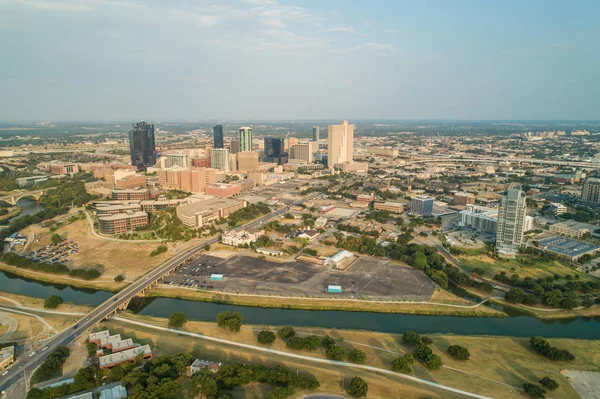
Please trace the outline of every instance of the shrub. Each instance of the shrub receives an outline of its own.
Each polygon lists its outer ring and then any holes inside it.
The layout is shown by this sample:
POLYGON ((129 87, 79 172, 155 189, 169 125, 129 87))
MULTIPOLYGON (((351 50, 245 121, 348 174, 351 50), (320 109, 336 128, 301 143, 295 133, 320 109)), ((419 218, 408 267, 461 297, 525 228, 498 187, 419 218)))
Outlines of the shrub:
POLYGON ((470 356, 470 354, 467 348, 457 345, 453 345, 449 347, 448 346, 447 353, 455 359, 460 360, 468 360, 470 356))
POLYGON ((314 350, 318 348, 321 344, 321 340, 318 336, 312 335, 310 335, 304 339, 304 348, 308 350, 314 350))
POLYGON ((433 342, 433 340, 426 336, 422 336, 424 337, 421 337, 421 342, 426 345, 431 345, 433 342))
POLYGON ((330 336, 326 336, 322 339, 321 343, 323 347, 327 348, 330 346, 335 344, 335 340, 331 337, 330 336))
POLYGON ((354 377, 350 382, 350 386, 348 387, 347 392, 350 396, 356 397, 358 398, 367 396, 368 390, 368 385, 366 381, 359 377, 354 377))
POLYGON ((338 361, 344 360, 343 359, 345 355, 345 349, 334 344, 331 344, 326 351, 326 355, 328 359, 338 361))
POLYGON ((365 363, 366 357, 365 353, 363 351, 356 349, 354 349, 348 353, 348 358, 352 363, 363 364, 365 363))
POLYGON ((34 384, 54 378, 59 377, 62 373, 62 367, 70 353, 68 348, 64 346, 60 346, 54 351, 48 357, 33 374, 31 378, 31 383, 34 384))
POLYGON ((533 350, 539 354, 551 360, 560 361, 571 361, 575 359, 575 356, 567 350, 558 348, 550 345, 548 341, 541 337, 530 337, 530 345, 533 350))
POLYGON ((149 256, 152 257, 154 257, 167 251, 168 247, 165 245, 159 245, 156 249, 151 252, 149 256))
POLYGON ((44 308, 53 309, 57 308, 59 305, 63 303, 63 299, 59 296, 55 295, 53 295, 49 297, 44 301, 44 308))
POLYGON ((415 348, 414 353, 415 358, 416 358, 422 361, 426 361, 427 357, 433 354, 433 351, 427 346, 423 344, 420 344, 415 348))
POLYGON ((52 243, 57 244, 63 241, 63 239, 59 234, 55 233, 51 236, 51 239, 52 243))
POLYGON ((185 313, 179 312, 175 312, 169 317, 168 327, 173 328, 179 328, 183 326, 188 320, 187 316, 185 313))
POLYGON ((546 391, 541 387, 537 385, 528 383, 525 383, 523 386, 524 391, 530 396, 536 398, 545 398, 545 395, 546 391))
POLYGON ((408 354, 395 359, 392 363, 392 370, 396 372, 405 373, 410 373, 411 371, 410 365, 414 362, 414 358, 413 355, 408 354))
POLYGON ((552 391, 558 389, 559 385, 555 380, 551 378, 546 376, 547 377, 542 378, 539 382, 542 386, 550 391, 552 391))
POLYGON ((125 280, 125 276, 122 274, 118 275, 114 278, 115 283, 116 282, 121 282, 125 280))
POLYGON ((238 312, 223 311, 225 312, 220 312, 217 316, 217 323, 220 328, 225 329, 232 332, 239 332, 241 327, 243 318, 241 314, 238 312))
POLYGON ((210 251, 211 247, 209 244, 206 244, 204 247, 204 251, 208 251, 206 252, 210 251))
POLYGON ((262 331, 258 334, 257 339, 259 343, 267 345, 271 344, 275 341, 276 337, 276 336, 273 332, 269 331, 262 331))
POLYGON ((442 361, 441 357, 435 354, 429 354, 425 360, 425 363, 428 369, 434 370, 438 370, 442 365, 442 361))
POLYGON ((420 343, 421 341, 420 335, 413 331, 405 331, 402 337, 402 342, 406 344, 410 344, 415 345, 420 343))
POLYGON ((280 338, 284 339, 292 337, 296 334, 294 328, 290 326, 286 326, 279 330, 278 333, 277 333, 280 338))
POLYGON ((304 338, 297 336, 292 336, 286 343, 287 347, 295 350, 299 350, 304 349, 305 343, 305 342, 304 338))

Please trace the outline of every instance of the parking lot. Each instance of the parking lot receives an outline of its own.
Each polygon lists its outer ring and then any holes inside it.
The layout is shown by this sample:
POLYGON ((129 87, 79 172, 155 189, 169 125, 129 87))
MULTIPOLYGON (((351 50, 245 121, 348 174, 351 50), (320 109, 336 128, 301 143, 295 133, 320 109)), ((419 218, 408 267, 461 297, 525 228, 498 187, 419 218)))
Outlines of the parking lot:
POLYGON ((350 298, 363 297, 382 300, 405 300, 424 301, 429 299, 435 287, 431 280, 421 272, 413 268, 401 266, 388 261, 366 256, 362 256, 345 271, 338 271, 325 266, 301 262, 293 262, 279 263, 240 254, 236 254, 226 259, 203 255, 195 259, 165 278, 163 283, 193 289, 208 289, 225 292, 267 295, 323 297, 343 297, 350 298), (328 285, 342 285, 342 294, 325 293, 328 285), (223 274, 223 281, 210 281, 211 274, 223 274))
POLYGON ((34 261, 43 263, 54 264, 65 262, 71 254, 78 252, 78 243, 71 241, 66 241, 57 244, 53 243, 43 247, 35 251, 28 253, 25 257, 34 261))

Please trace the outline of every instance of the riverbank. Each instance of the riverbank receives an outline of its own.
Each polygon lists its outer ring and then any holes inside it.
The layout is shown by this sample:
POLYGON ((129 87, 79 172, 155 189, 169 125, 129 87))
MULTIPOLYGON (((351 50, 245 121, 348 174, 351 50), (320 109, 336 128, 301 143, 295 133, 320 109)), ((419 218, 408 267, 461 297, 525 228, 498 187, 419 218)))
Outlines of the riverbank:
MULTIPOLYGON (((523 396, 519 390, 524 382, 533 383, 547 375, 559 382, 560 388, 552 393, 553 398, 569 398, 577 395, 561 371, 565 369, 600 372, 600 340, 550 339, 551 344, 570 351, 577 357, 574 362, 550 362, 529 349, 528 338, 431 334, 433 352, 442 357, 445 367, 436 371, 431 371, 416 363, 412 366, 413 371, 409 375, 473 393, 494 397, 519 398, 523 396), (456 361, 446 354, 447 346, 456 344, 468 348, 471 354, 470 361, 456 361)), ((218 361, 284 362, 301 370, 311 363, 305 360, 265 357, 263 353, 166 332, 117 320, 110 320, 103 323, 113 331, 128 337, 133 337, 141 343, 149 343, 161 353, 171 353, 182 350, 191 351, 195 357, 218 361)), ((401 344, 401 334, 392 334, 364 331, 315 328, 295 328, 298 334, 328 335, 334 337, 345 350, 359 349, 366 354, 366 365, 386 370, 391 370, 391 362, 403 353, 412 353, 413 347, 401 344)), ((215 323, 190 321, 183 327, 185 331, 249 345, 258 345, 256 335, 263 329, 275 331, 279 326, 244 325, 239 333, 229 333, 218 328, 215 323)), ((331 365, 326 374, 334 372, 334 376, 319 373, 315 373, 322 385, 319 391, 340 394, 341 376, 353 376, 362 373, 371 379, 374 373, 351 369, 344 371, 331 365), (334 378, 333 391, 331 381, 320 380, 334 378)), ((404 392, 408 384, 399 377, 381 377, 388 381, 388 389, 399 389, 392 394, 377 387, 368 397, 417 397, 414 392, 404 392)), ((320 359, 326 358, 321 348, 316 351, 292 351, 278 338, 270 348, 277 351, 299 354, 320 359)), ((121 318, 166 328, 168 319, 124 313, 121 318)), ((453 397, 452 393, 441 391, 422 385, 420 389, 431 390, 430 397, 453 397)))
POLYGON ((552 308, 532 307, 520 304, 516 304, 508 302, 502 299, 492 298, 491 302, 501 306, 521 313, 529 315, 542 320, 552 320, 571 319, 579 317, 595 317, 600 316, 600 306, 596 305, 589 308, 582 307, 571 310, 560 309, 552 308))
POLYGON ((323 311, 328 310, 360 312, 393 313, 416 315, 426 315, 476 317, 508 317, 505 313, 486 306, 467 301, 444 291, 434 293, 430 303, 381 301, 338 299, 285 297, 277 296, 263 296, 223 293, 211 291, 176 288, 162 285, 148 292, 150 297, 160 297, 221 304, 270 308, 313 310, 323 311))

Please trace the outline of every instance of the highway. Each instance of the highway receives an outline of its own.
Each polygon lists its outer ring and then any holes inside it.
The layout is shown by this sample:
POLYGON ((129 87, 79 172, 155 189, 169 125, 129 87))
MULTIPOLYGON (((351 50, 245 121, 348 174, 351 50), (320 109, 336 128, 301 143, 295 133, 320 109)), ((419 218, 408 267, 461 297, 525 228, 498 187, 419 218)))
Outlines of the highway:
MULTIPOLYGON (((155 281, 163 276, 174 267, 188 258, 202 251, 205 245, 212 245, 218 242, 218 237, 202 241, 195 246, 177 254, 167 261, 139 278, 85 315, 73 326, 61 331, 46 341, 44 346, 45 350, 38 349, 34 355, 30 356, 32 352, 27 352, 22 355, 9 370, 8 375, 1 377, 0 386, 0 391, 6 390, 12 384, 22 377, 25 372, 29 378, 34 369, 38 366, 60 345, 69 345, 79 336, 114 312, 124 303, 128 302, 139 292, 146 288, 150 282, 155 281)), ((288 212, 293 203, 276 211, 254 220, 240 227, 251 228, 261 225, 270 220, 288 212)), ((313 194, 303 200, 310 200, 321 194, 313 194)))

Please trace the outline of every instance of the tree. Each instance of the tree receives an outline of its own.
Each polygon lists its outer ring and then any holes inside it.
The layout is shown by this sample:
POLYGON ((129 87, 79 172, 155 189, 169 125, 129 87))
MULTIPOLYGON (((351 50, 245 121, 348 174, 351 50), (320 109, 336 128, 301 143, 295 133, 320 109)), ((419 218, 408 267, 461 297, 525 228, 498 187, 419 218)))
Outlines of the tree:
POLYGON ((366 357, 365 353, 363 351, 356 349, 354 349, 348 353, 348 358, 352 363, 363 364, 365 363, 366 357))
POLYGON ((366 381, 359 377, 354 377, 350 382, 350 386, 348 387, 347 392, 350 396, 356 397, 358 398, 367 396, 368 390, 368 385, 366 381))
POLYGON ((52 243, 57 244, 63 241, 63 239, 59 234, 55 233, 51 236, 51 239, 52 243))
POLYGON ((530 396, 536 398, 545 398, 545 395, 546 391, 541 387, 537 385, 529 383, 524 383, 523 386, 524 391, 530 396))
POLYGON ((546 376, 547 377, 542 378, 539 382, 542 386, 550 391, 552 391, 558 389, 559 385, 555 380, 551 378, 546 376))
POLYGON ((425 363, 428 369, 433 370, 438 370, 442 365, 442 361, 441 357, 435 354, 431 354, 425 359, 425 363))
POLYGON ((173 328, 180 328, 186 323, 187 323, 188 319, 186 314, 182 312, 175 312, 169 317, 168 327, 173 328))
POLYGON ((431 345, 433 342, 434 341, 430 338, 426 336, 422 336, 424 337, 421 337, 421 342, 426 345, 431 345))
POLYGON ((304 338, 297 336, 293 336, 286 342, 286 346, 291 349, 298 350, 304 349, 305 343, 305 342, 304 338))
POLYGON ((116 282, 120 282, 124 281, 125 277, 123 274, 120 274, 118 275, 114 278, 115 283, 116 282))
POLYGON ((402 337, 402 339, 403 343, 408 344, 415 345, 420 343, 421 341, 420 335, 413 331, 405 331, 402 337))
POLYGON ((205 397, 215 397, 218 393, 218 388, 216 378, 215 380, 214 375, 208 368, 204 368, 192 376, 192 380, 193 384, 192 392, 194 396, 201 395, 205 397))
POLYGON ((211 247, 209 244, 205 244, 207 245, 204 245, 204 251, 210 251, 211 247))
POLYGON ((426 345, 421 343, 416 346, 416 347, 414 351, 414 357, 422 361, 426 361, 427 357, 432 354, 433 354, 433 351, 426 345))
POLYGON ((238 312, 223 311, 225 312, 220 312, 217 316, 217 323, 219 327, 227 330, 233 332, 239 332, 241 327, 243 318, 241 314, 238 312))
POLYGON ((324 348, 328 348, 330 346, 335 344, 335 340, 331 337, 330 336, 326 336, 322 339, 321 344, 324 348))
POLYGON ((44 308, 53 309, 57 308, 59 305, 63 303, 63 299, 59 296, 55 295, 53 295, 49 297, 44 301, 44 308))
POLYGON ((310 335, 304 339, 304 348, 308 350, 314 350, 318 348, 321 344, 321 340, 318 336, 312 335, 310 335))
POLYGON ((338 361, 344 360, 343 359, 345 355, 345 351, 344 348, 338 346, 334 344, 330 345, 326 351, 326 355, 328 359, 338 361))
POLYGON ((267 345, 271 344, 275 341, 276 337, 276 336, 273 332, 264 330, 266 331, 262 331, 258 334, 257 339, 259 343, 267 345))
POLYGON ((447 353, 455 359, 460 360, 468 360, 470 356, 470 354, 467 348, 457 345, 453 345, 449 347, 448 346, 447 353))
POLYGON ((392 363, 392 370, 396 372, 405 373, 410 373, 411 371, 410 365, 414 362, 414 358, 413 355, 408 354, 395 359, 392 363))
POLYGON ((510 290, 505 293, 505 300, 509 302, 516 303, 522 303, 524 299, 525 295, 524 291, 522 289, 518 288, 511 288, 510 290))
POLYGON ((290 326, 286 326, 279 330, 277 334, 282 339, 290 338, 296 334, 294 328, 290 326))

